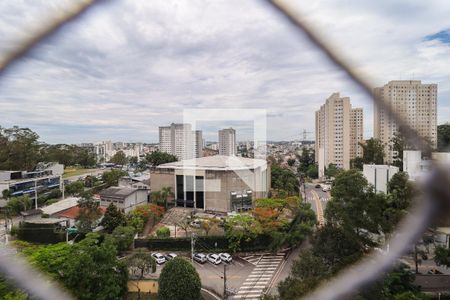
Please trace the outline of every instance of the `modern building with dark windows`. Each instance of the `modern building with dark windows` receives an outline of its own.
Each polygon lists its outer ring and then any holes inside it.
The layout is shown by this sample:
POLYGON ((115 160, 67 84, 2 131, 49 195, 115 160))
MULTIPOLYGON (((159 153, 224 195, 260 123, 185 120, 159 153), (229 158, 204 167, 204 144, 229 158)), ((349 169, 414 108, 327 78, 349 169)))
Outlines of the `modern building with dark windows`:
POLYGON ((252 208, 254 199, 267 197, 270 186, 270 167, 266 160, 229 156, 217 155, 163 164, 152 169, 150 179, 152 192, 159 191, 165 187, 171 187, 174 192, 177 206, 188 207, 210 211, 226 212, 244 210, 252 208))
POLYGON ((34 200, 36 196, 40 196, 50 192, 53 189, 61 189, 61 177, 63 173, 64 167, 63 165, 53 163, 51 164, 41 165, 42 168, 34 171, 0 171, 0 207, 6 206, 6 200, 1 198, 6 191, 10 198, 11 197, 27 195, 34 200))

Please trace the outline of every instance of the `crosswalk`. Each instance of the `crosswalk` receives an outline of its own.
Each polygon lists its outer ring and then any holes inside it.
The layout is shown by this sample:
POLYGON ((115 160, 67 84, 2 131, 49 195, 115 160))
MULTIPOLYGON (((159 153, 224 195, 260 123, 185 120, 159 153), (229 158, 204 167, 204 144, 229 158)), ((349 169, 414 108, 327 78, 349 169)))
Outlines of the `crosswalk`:
POLYGON ((250 264, 257 265, 257 264, 261 259, 264 256, 262 255, 252 255, 248 256, 240 257, 243 259, 250 263, 250 264))
POLYGON ((255 267, 234 296, 233 295, 233 299, 261 299, 263 293, 269 284, 276 271, 280 265, 284 258, 285 254, 283 253, 276 253, 278 254, 270 255, 272 254, 247 257, 242 257, 247 261, 255 265, 255 267))

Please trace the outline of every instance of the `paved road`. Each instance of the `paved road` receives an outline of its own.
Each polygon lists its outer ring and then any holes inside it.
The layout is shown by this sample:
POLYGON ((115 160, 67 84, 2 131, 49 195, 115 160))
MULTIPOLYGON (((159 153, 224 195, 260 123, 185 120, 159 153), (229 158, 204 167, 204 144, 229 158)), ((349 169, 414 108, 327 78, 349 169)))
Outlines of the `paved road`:
POLYGON ((96 169, 89 172, 87 172, 83 174, 72 176, 64 178, 62 179, 70 181, 71 182, 77 181, 80 177, 84 177, 83 178, 89 175, 94 176, 100 175, 104 173, 102 172, 109 171, 109 169, 96 169))
POLYGON ((328 192, 324 192, 320 189, 319 188, 315 188, 315 184, 308 183, 307 185, 306 183, 306 200, 311 204, 312 208, 316 214, 319 224, 321 227, 324 223, 324 210, 326 206, 326 205, 330 198, 330 194, 328 192))
MULTIPOLYGON (((214 265, 208 262, 201 264, 194 261, 194 266, 198 272, 200 276, 203 286, 220 294, 224 293, 223 292, 224 286, 224 281, 223 277, 224 271, 224 262, 218 265, 214 265)), ((247 277, 253 270, 254 266, 246 261, 238 257, 233 257, 233 262, 229 264, 226 264, 227 282, 227 289, 230 291, 234 291, 236 292, 247 277)))

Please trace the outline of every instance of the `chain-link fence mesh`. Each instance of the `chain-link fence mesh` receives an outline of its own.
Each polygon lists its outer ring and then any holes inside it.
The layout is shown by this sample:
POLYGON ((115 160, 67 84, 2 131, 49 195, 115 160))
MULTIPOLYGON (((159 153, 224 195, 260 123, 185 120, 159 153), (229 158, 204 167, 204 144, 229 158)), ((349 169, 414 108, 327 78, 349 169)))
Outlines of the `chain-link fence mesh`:
MULTIPOLYGON (((340 299, 353 293, 360 287, 377 279, 394 265, 396 259, 406 251, 420 236, 434 218, 449 212, 446 200, 450 198, 450 173, 446 166, 442 166, 433 161, 432 169, 427 180, 418 188, 420 194, 414 200, 412 208, 405 218, 401 221, 389 242, 390 250, 384 254, 377 253, 363 259, 359 262, 341 272, 333 279, 318 287, 316 291, 305 298, 312 299, 340 299)), ((310 42, 326 55, 330 62, 341 70, 373 100, 374 104, 385 110, 389 116, 404 130, 403 134, 408 141, 418 149, 427 152, 431 149, 429 143, 396 114, 388 104, 373 96, 373 85, 368 74, 357 72, 344 53, 340 53, 328 41, 325 36, 315 30, 313 24, 308 24, 299 11, 290 6, 287 1, 266 0, 270 7, 287 19, 298 32, 306 36, 310 42)), ((12 281, 15 285, 29 293, 33 299, 72 299, 69 295, 57 285, 43 275, 36 271, 11 249, 6 246, 1 246, 0 257, 0 271, 5 278, 12 281)), ((63 28, 66 24, 83 16, 93 5, 104 1, 84 0, 75 3, 61 14, 47 20, 40 29, 36 31, 32 38, 22 41, 19 47, 8 53, 4 54, 0 62, 0 78, 17 62, 38 44, 63 28)))

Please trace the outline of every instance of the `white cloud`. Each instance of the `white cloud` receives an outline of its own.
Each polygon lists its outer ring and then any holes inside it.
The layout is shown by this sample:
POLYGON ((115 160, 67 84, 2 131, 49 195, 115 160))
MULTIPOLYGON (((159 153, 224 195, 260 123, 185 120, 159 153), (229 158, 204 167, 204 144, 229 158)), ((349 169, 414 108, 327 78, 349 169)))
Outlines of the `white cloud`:
MULTIPOLYGON (((157 141, 157 126, 181 120, 183 108, 267 108, 269 113, 268 138, 275 139, 299 137, 302 130, 314 131, 314 112, 332 92, 340 91, 342 95, 351 97, 354 106, 363 106, 365 110, 366 136, 371 134, 372 105, 359 89, 344 77, 342 72, 331 67, 320 53, 267 6, 258 1, 133 1, 129 0, 96 7, 81 20, 67 27, 56 36, 42 44, 10 72, 0 80, 0 105, 3 116, 1 126, 22 125, 36 129, 43 139, 50 142, 74 142, 105 139, 157 141)), ((415 78, 439 84, 440 121, 448 120, 450 103, 449 45, 435 40, 427 41, 424 37, 450 27, 449 8, 446 1, 410 2, 339 0, 327 1, 303 1, 299 3, 305 16, 315 23, 347 56, 351 57, 356 67, 370 74, 378 85, 393 79, 415 78)), ((0 4, 0 55, 11 49, 22 39, 38 27, 43 18, 64 8, 70 1, 43 1, 17 1, 0 4)))

